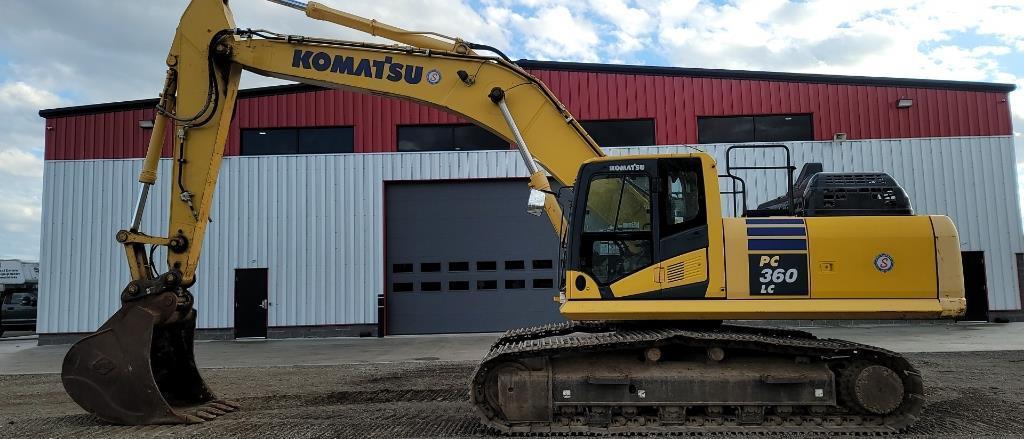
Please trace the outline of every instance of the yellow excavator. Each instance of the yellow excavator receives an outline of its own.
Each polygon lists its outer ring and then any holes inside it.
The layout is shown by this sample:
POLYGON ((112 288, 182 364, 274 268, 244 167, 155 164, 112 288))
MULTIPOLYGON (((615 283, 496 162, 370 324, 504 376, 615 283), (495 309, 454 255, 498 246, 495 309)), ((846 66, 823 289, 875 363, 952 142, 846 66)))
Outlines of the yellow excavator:
POLYGON ((141 192, 130 226, 115 235, 125 250, 132 278, 121 293, 121 307, 103 326, 71 347, 63 363, 62 381, 69 395, 86 410, 109 422, 132 425, 204 422, 239 408, 236 403, 216 397, 200 376, 192 354, 196 315, 191 294, 242 70, 298 82, 407 99, 455 113, 509 141, 520 153, 530 173, 528 211, 547 215, 561 240, 565 281, 558 298, 566 323, 508 331, 494 343, 472 377, 468 396, 486 426, 508 433, 665 433, 703 431, 883 433, 903 430, 915 421, 924 403, 922 377, 904 357, 882 349, 840 340, 820 339, 801 331, 722 324, 722 320, 823 319, 929 319, 961 316, 966 306, 957 231, 948 217, 912 215, 903 190, 884 174, 808 173, 781 198, 784 209, 744 209, 745 216, 723 218, 719 175, 742 181, 705 153, 608 157, 545 85, 494 48, 430 32, 412 32, 310 2, 270 0, 324 20, 400 43, 389 46, 236 28, 226 0, 192 0, 182 17, 167 58, 167 73, 141 175, 141 192), (166 236, 147 235, 139 228, 168 128, 174 143, 169 226, 166 236), (571 206, 563 212, 548 176, 573 192, 571 206), (159 266, 152 256, 154 248, 167 248, 167 265, 159 266))

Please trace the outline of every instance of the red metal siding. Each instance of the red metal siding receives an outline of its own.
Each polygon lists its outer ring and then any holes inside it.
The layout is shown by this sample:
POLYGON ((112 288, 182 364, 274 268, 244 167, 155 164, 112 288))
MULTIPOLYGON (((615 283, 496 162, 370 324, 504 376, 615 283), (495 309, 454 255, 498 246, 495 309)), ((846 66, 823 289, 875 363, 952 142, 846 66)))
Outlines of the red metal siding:
MULTIPOLYGON (((715 116, 804 113, 812 115, 815 140, 830 140, 834 133, 843 132, 851 139, 1011 135, 1011 125, 1006 93, 776 81, 538 70, 532 72, 545 82, 579 120, 654 118, 657 144, 697 143, 696 117, 715 116), (902 96, 915 100, 911 109, 895 109, 895 102, 902 96)), ((388 152, 396 150, 396 125, 458 123, 465 120, 426 106, 390 98, 333 90, 321 90, 239 99, 225 154, 238 155, 240 128, 355 126, 355 152, 388 152)), ((149 131, 138 128, 138 120, 151 119, 154 111, 147 109, 58 117, 47 120, 45 160, 105 159, 143 157, 149 131)))

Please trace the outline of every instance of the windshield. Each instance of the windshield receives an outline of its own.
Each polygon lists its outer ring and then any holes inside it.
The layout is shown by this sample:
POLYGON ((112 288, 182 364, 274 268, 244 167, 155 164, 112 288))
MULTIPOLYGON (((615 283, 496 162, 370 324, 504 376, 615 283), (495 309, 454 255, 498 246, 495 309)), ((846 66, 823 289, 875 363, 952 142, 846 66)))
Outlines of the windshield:
POLYGON ((650 186, 649 177, 645 175, 602 175, 596 177, 591 181, 586 204, 586 214, 584 224, 584 232, 614 232, 651 231, 650 216, 650 186))
POLYGON ((650 265, 652 260, 651 237, 651 221, 650 178, 646 175, 617 174, 613 175, 598 175, 591 180, 587 196, 581 255, 581 268, 590 273, 599 284, 606 285, 650 265))

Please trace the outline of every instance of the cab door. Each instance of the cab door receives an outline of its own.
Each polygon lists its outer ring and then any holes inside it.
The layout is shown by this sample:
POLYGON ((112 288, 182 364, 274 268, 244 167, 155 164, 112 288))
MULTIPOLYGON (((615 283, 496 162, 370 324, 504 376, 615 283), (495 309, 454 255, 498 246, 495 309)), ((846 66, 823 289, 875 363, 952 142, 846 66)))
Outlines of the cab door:
POLYGON ((706 296, 708 287, 708 258, 709 236, 706 191, 701 160, 697 158, 667 158, 659 160, 659 190, 662 195, 658 207, 660 213, 658 250, 660 265, 658 276, 662 289, 659 298, 702 298, 706 296))

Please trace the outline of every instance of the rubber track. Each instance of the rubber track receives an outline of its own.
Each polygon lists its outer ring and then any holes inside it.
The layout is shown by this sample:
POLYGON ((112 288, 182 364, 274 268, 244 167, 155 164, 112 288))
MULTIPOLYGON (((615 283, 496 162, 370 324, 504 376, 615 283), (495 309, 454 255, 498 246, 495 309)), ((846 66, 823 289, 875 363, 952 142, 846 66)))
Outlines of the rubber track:
POLYGON ((872 346, 835 339, 820 339, 807 332, 795 330, 728 325, 709 328, 690 328, 683 326, 665 326, 596 322, 568 322, 508 331, 494 344, 477 368, 472 383, 471 400, 477 408, 484 424, 501 433, 596 434, 690 434, 713 433, 833 433, 860 435, 900 433, 915 422, 924 404, 923 390, 919 373, 905 358, 893 352, 872 346), (829 425, 829 418, 841 417, 848 419, 862 417, 845 413, 820 414, 810 425, 746 425, 700 426, 674 425, 655 425, 624 427, 592 426, 588 425, 566 427, 561 425, 537 423, 510 425, 495 415, 499 410, 488 406, 487 398, 481 396, 488 372, 492 366, 529 357, 555 356, 570 353, 599 353, 642 348, 655 344, 662 345, 668 343, 698 347, 718 346, 727 349, 738 349, 758 351, 768 354, 781 354, 829 359, 834 358, 861 359, 888 366, 912 384, 899 412, 882 418, 881 425, 829 425))

